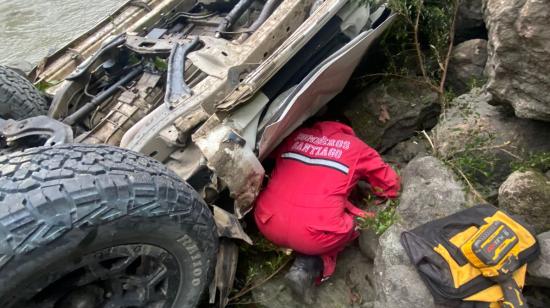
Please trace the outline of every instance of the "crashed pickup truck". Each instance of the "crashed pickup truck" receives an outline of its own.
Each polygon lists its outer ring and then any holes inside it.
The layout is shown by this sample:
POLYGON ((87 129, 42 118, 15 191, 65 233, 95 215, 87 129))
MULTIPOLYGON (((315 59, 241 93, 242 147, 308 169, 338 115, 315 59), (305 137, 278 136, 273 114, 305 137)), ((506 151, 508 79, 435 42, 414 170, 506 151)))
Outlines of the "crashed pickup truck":
POLYGON ((128 2, 83 35, 43 60, 26 76, 5 67, 0 67, 0 217, 0 307, 191 307, 208 302, 224 307, 235 276, 239 240, 253 244, 240 223, 250 210, 264 179, 263 159, 288 135, 342 90, 369 47, 388 27, 394 17, 382 2, 348 0, 148 0, 128 2))

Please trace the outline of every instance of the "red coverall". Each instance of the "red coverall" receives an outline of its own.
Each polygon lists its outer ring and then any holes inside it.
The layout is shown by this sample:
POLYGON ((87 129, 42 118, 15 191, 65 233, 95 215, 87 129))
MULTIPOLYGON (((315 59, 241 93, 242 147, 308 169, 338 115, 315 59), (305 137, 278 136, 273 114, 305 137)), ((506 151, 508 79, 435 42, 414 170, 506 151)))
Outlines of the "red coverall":
POLYGON ((324 266, 323 277, 330 277, 335 270, 337 254, 350 242, 358 236, 353 216, 361 216, 365 213, 347 201, 349 194, 360 179, 369 182, 375 194, 382 197, 395 198, 400 189, 399 178, 392 168, 383 162, 378 153, 356 137, 353 131, 349 126, 336 122, 319 122, 310 128, 302 128, 289 135, 273 154, 277 162, 267 186, 261 193, 256 202, 255 219, 261 233, 268 239, 277 245, 292 249, 303 254, 321 256, 324 266))

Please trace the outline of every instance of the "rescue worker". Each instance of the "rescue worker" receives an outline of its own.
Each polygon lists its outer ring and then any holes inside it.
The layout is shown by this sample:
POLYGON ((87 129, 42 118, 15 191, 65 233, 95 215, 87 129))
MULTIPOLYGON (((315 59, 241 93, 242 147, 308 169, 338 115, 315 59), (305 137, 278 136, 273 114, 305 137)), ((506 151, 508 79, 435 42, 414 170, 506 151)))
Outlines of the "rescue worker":
POLYGON ((348 125, 333 121, 316 122, 312 127, 301 128, 292 133, 271 155, 275 160, 275 165, 268 183, 257 199, 254 216, 259 230, 267 239, 280 246, 291 249, 298 253, 295 262, 286 276, 287 282, 295 294, 307 303, 311 303, 314 282, 320 283, 332 275, 335 269, 337 255, 348 244, 358 237, 354 217, 374 216, 356 207, 348 200, 348 196, 360 179, 369 183, 374 194, 383 198, 397 198, 400 187, 399 178, 392 168, 383 161, 377 152, 359 139, 348 125))

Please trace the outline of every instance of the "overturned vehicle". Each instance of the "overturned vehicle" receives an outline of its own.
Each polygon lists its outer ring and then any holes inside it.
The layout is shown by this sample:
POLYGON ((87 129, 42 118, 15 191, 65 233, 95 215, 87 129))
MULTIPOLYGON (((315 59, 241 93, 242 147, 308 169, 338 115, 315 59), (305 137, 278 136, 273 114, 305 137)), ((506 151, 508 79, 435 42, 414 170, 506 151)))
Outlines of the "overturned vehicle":
POLYGON ((42 61, 27 77, 0 66, 0 245, 0 302, 3 307, 191 307, 208 302, 224 307, 233 284, 238 251, 236 241, 252 242, 239 222, 250 209, 264 179, 263 159, 290 133, 341 91, 368 48, 390 24, 393 17, 384 5, 371 6, 368 1, 324 0, 248 0, 230 1, 149 0, 128 2, 94 28, 42 61))

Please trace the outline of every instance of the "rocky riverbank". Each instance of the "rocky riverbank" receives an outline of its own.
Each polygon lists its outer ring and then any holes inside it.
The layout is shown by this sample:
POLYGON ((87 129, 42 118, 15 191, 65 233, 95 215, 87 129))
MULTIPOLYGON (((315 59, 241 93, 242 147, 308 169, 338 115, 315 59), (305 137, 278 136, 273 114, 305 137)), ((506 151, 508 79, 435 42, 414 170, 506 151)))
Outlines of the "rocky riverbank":
MULTIPOLYGON (((371 230, 364 230, 358 244, 350 246, 340 258, 336 275, 318 289, 317 307, 437 307, 427 289, 410 263, 399 241, 400 233, 431 220, 443 217, 478 203, 489 202, 530 223, 538 234, 542 252, 538 260, 529 266, 525 295, 532 307, 550 307, 550 279, 550 101, 547 92, 550 88, 550 33, 547 20, 550 16, 550 6, 543 0, 468 0, 461 2, 454 29, 455 41, 447 70, 446 93, 454 93, 455 99, 442 99, 442 94, 412 78, 384 78, 345 95, 347 102, 344 112, 351 120, 358 135, 401 169, 403 188, 399 205, 395 211, 395 222, 380 236, 371 230)), ((264 307, 301 307, 285 288, 280 275, 253 291, 253 301, 264 307)))

